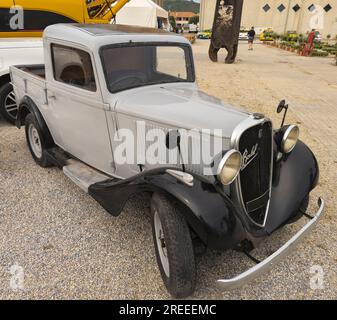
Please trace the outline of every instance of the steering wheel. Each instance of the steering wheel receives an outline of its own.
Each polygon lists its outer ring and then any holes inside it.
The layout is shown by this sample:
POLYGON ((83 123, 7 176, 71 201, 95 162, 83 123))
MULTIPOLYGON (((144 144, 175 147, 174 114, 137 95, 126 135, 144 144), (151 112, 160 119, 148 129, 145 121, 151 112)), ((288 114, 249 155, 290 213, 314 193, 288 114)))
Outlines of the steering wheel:
POLYGON ((142 83, 146 82, 146 76, 142 74, 135 75, 133 74, 131 75, 127 75, 123 76, 117 80, 113 82, 110 83, 110 87, 112 88, 135 87, 142 83))

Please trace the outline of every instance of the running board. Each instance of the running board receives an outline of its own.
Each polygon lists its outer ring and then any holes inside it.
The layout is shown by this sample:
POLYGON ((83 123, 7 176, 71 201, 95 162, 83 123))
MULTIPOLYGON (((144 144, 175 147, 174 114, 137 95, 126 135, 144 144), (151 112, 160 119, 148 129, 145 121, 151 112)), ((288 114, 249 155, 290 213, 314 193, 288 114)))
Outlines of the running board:
POLYGON ((66 176, 70 179, 78 186, 87 193, 90 186, 95 183, 102 182, 112 178, 96 170, 81 162, 71 159, 73 160, 69 160, 67 165, 63 167, 63 171, 66 176))

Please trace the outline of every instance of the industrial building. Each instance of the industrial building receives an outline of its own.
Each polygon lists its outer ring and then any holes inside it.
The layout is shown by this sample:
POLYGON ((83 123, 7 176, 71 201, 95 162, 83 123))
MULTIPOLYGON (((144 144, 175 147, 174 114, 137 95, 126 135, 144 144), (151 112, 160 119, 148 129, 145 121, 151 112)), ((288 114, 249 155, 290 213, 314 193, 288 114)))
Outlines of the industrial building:
MULTIPOLYGON (((319 30, 324 37, 331 34, 331 38, 337 37, 337 0, 245 0, 243 10, 242 21, 241 25, 250 28, 251 26, 262 27, 271 27, 275 32, 282 33, 289 31, 294 31, 304 34, 312 29, 319 30)), ((216 0, 201 0, 200 29, 205 30, 212 28, 216 2, 216 0)))

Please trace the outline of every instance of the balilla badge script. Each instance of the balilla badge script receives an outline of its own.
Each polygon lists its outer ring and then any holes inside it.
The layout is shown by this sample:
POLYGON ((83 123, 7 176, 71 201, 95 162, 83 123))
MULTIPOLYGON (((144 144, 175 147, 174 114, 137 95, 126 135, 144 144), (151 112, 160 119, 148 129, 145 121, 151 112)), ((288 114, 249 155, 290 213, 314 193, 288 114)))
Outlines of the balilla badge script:
POLYGON ((252 148, 250 154, 249 151, 246 149, 244 152, 242 156, 242 162, 241 171, 243 171, 258 155, 258 144, 255 144, 252 148))

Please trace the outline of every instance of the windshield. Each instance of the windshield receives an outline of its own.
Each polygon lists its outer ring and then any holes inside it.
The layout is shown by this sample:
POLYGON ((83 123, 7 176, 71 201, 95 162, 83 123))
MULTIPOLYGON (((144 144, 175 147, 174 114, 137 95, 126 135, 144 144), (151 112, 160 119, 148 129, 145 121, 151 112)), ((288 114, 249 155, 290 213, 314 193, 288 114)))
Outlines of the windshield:
POLYGON ((192 53, 189 45, 173 44, 123 44, 123 46, 109 46, 101 48, 101 56, 106 79, 109 91, 113 93, 132 88, 156 84, 182 82, 194 82, 195 80, 192 59, 192 53))

